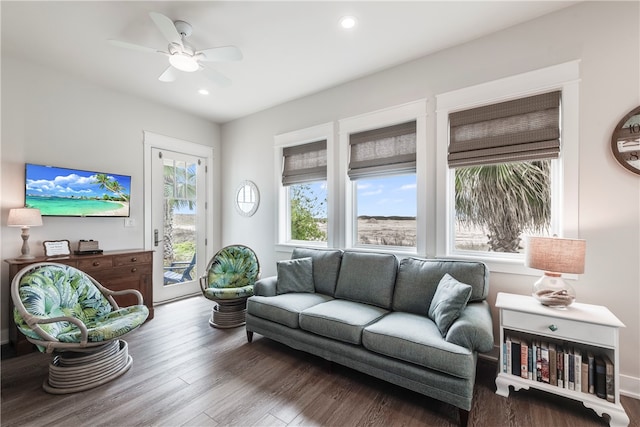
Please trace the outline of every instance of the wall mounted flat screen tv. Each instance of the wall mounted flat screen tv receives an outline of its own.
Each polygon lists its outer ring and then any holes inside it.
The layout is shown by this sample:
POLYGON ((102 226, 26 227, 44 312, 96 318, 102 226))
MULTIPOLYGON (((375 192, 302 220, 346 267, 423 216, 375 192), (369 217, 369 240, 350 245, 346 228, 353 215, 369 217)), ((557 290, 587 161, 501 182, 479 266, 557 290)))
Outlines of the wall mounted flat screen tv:
POLYGON ((128 217, 130 213, 131 176, 33 164, 27 163, 25 167, 25 203, 27 207, 38 208, 43 216, 116 217, 128 217))

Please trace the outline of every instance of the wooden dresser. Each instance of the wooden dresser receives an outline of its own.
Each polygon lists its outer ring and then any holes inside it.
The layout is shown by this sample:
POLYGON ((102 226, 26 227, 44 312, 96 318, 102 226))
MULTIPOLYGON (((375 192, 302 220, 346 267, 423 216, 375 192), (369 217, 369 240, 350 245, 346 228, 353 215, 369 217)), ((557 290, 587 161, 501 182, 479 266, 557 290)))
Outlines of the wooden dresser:
MULTIPOLYGON (((102 285, 114 291, 129 289, 135 289, 141 292, 145 304, 149 309, 149 320, 154 317, 153 300, 152 265, 153 255, 152 251, 136 250, 128 250, 126 251, 106 251, 101 254, 79 255, 72 255, 61 257, 37 257, 29 260, 15 259, 4 260, 9 264, 9 278, 10 282, 21 269, 29 265, 40 262, 53 262, 70 265, 89 274, 102 285)), ((31 352, 36 348, 17 329, 13 320, 13 303, 9 295, 9 339, 15 351, 18 356, 31 352)), ((120 306, 128 306, 136 303, 136 298, 132 295, 114 297, 120 306)))

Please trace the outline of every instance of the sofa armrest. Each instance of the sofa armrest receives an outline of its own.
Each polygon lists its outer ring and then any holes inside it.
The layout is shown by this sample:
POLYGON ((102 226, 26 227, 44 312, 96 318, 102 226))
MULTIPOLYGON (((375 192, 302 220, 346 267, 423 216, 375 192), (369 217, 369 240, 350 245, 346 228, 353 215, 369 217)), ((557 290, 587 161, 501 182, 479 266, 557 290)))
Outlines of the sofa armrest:
POLYGON ((492 350, 494 342, 493 337, 493 327, 491 313, 489 305, 486 301, 470 302, 456 320, 451 326, 445 338, 447 342, 453 343, 461 346, 473 351, 482 352, 488 352, 492 350))
POLYGON ((277 276, 270 276, 261 279, 255 282, 254 287, 254 295, 263 296, 275 296, 276 292, 277 276))

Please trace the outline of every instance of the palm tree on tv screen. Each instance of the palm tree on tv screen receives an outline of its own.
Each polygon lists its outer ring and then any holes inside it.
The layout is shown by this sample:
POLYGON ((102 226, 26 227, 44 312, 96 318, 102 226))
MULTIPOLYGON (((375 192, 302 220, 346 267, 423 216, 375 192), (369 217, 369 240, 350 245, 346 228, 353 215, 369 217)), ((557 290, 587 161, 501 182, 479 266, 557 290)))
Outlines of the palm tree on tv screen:
POLYGON ((118 181, 114 179, 110 179, 108 175, 104 174, 97 174, 94 179, 101 189, 105 189, 108 191, 118 195, 120 199, 125 201, 129 200, 129 195, 125 193, 126 188, 121 185, 118 181))
POLYGON ((455 172, 455 197, 456 219, 465 225, 481 227, 487 231, 489 251, 518 253, 521 241, 520 237, 523 232, 538 232, 548 229, 551 217, 550 170, 550 160, 538 161, 509 163, 458 168, 455 172))

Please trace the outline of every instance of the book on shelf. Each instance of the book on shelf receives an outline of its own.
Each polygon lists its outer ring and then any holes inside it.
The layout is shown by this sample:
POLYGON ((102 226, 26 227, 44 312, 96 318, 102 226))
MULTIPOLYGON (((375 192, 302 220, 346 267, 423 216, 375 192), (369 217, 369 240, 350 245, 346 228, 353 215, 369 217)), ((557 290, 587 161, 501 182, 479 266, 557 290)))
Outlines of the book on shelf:
POLYGON ((577 349, 573 349, 572 353, 574 358, 574 391, 581 391, 582 384, 581 371, 581 364, 582 366, 581 357, 581 352, 577 349))
POLYGON ((606 366, 604 361, 602 357, 599 356, 595 358, 595 368, 596 366, 595 375, 595 390, 597 397, 601 398, 606 399, 606 366))
POLYGON ((593 348, 573 347, 571 343, 540 340, 534 337, 529 338, 524 336, 505 334, 502 349, 502 372, 523 378, 586 394, 593 394, 601 398, 615 403, 615 367, 607 353, 592 353, 593 348))
POLYGON ((588 393, 593 394, 595 394, 595 361, 594 356, 592 352, 588 352, 587 354, 588 360, 588 393))
POLYGON ((603 355, 603 359, 605 364, 605 380, 606 400, 611 402, 615 402, 614 372, 614 365, 610 359, 607 355, 603 355))
POLYGON ((521 375, 520 369, 521 371, 521 363, 520 365, 521 357, 521 349, 520 340, 517 338, 512 338, 512 350, 511 354, 512 358, 512 367, 511 374, 519 376, 521 375))
POLYGON ((589 374, 589 370, 588 357, 586 352, 582 352, 581 369, 581 392, 588 393, 589 387, 589 380, 588 382, 589 374))
POLYGON ((521 341, 520 346, 520 373, 521 377, 527 379, 529 378, 528 373, 528 360, 529 346, 525 341, 521 341))
POLYGON ((556 386, 558 385, 557 366, 557 351, 555 343, 549 343, 548 347, 549 355, 549 384, 556 386))
POLYGON ((541 345, 541 382, 548 383, 550 382, 549 361, 549 352, 547 343, 543 342, 541 345))

